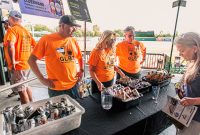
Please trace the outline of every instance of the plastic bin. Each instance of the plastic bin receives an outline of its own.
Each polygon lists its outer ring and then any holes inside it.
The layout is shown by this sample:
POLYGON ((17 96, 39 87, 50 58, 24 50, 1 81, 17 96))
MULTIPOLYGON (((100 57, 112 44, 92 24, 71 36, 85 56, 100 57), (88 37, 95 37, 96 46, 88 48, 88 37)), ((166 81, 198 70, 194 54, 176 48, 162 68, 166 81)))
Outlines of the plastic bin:
MULTIPOLYGON (((60 96, 54 97, 47 99, 42 100, 28 104, 22 105, 23 109, 27 106, 30 105, 35 109, 39 107, 40 106, 44 106, 47 101, 50 100, 53 102, 60 102, 60 99, 63 97, 67 97, 69 106, 70 105, 74 105, 76 109, 76 112, 73 113, 68 116, 56 120, 50 121, 49 120, 46 124, 38 126, 20 133, 16 134, 17 135, 59 135, 67 132, 77 128, 79 127, 81 123, 81 119, 82 115, 85 111, 85 109, 76 101, 69 96, 67 95, 62 95, 60 96)), ((3 114, 1 112, 0 117, 0 135, 6 135, 5 128, 5 122, 3 114)))

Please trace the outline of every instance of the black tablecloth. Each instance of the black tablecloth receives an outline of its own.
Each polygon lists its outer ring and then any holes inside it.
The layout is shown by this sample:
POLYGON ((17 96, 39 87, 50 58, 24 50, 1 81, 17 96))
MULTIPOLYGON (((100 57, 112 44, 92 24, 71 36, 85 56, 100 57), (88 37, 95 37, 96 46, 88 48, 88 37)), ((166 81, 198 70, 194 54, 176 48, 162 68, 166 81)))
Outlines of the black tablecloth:
POLYGON ((70 134, 79 135, 97 135, 124 134, 138 134, 136 135, 143 134, 156 134, 168 126, 169 126, 169 122, 166 116, 161 110, 164 105, 165 105, 167 97, 167 95, 174 96, 175 96, 175 92, 173 84, 168 85, 170 86, 164 87, 162 88, 159 96, 158 103, 159 104, 155 104, 153 100, 151 98, 151 93, 147 93, 142 97, 139 105, 135 107, 133 107, 129 109, 119 111, 111 111, 103 110, 100 103, 100 96, 98 95, 93 95, 93 97, 90 96, 86 98, 77 100, 85 109, 85 114, 82 115, 82 118, 81 125, 79 128, 68 133, 66 135, 70 134))

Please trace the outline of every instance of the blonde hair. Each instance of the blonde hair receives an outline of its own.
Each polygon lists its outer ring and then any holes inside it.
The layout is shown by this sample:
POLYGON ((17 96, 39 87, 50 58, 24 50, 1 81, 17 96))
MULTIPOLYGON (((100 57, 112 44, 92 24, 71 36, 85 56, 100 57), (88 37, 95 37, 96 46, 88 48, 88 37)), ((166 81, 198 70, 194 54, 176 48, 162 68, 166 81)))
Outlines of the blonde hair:
POLYGON ((187 69, 183 77, 184 84, 185 83, 190 83, 192 81, 199 75, 200 71, 200 35, 198 33, 192 32, 188 32, 184 34, 177 38, 175 42, 176 42, 176 44, 184 45, 184 46, 188 47, 192 47, 196 46, 197 47, 197 51, 194 55, 194 60, 190 61, 189 62, 187 69))
POLYGON ((102 33, 100 38, 97 44, 96 45, 95 49, 105 49, 103 46, 105 45, 107 41, 114 39, 115 40, 116 39, 116 35, 113 31, 107 30, 102 33))

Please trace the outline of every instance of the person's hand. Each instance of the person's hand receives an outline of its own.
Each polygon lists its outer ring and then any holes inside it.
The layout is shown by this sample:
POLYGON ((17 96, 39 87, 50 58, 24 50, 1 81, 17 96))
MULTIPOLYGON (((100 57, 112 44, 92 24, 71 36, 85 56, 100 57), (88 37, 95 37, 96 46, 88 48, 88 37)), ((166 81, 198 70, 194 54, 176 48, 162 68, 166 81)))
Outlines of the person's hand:
POLYGON ((183 97, 185 98, 181 99, 180 104, 181 102, 181 105, 185 106, 196 105, 196 99, 195 98, 183 97))
POLYGON ((54 79, 41 78, 43 79, 40 79, 41 83, 43 84, 49 88, 55 88, 54 81, 58 81, 54 79))
POLYGON ((105 88, 103 84, 100 82, 97 84, 99 90, 102 91, 103 89, 104 88, 105 88))
POLYGON ((18 64, 22 61, 14 61, 12 64, 12 70, 16 70, 16 64, 18 64))
POLYGON ((82 80, 83 74, 82 70, 81 72, 80 70, 76 75, 77 78, 78 76, 78 82, 82 80))

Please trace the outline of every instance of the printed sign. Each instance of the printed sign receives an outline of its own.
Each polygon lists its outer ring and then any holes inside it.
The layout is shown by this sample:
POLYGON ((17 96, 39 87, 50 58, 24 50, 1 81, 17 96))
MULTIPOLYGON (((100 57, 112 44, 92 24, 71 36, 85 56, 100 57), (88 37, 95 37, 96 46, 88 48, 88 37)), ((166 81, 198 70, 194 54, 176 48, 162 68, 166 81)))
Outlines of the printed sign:
POLYGON ((91 22, 91 20, 89 12, 87 7, 86 0, 68 0, 68 3, 71 14, 78 20, 83 21, 91 22))
POLYGON ((184 0, 176 0, 178 1, 174 1, 172 7, 173 8, 179 6, 186 7, 186 1, 184 0))
POLYGON ((41 0, 43 1, 39 0, 20 0, 19 3, 20 9, 22 13, 34 15, 46 17, 55 18, 60 18, 63 14, 64 16, 64 10, 62 0, 41 0))

